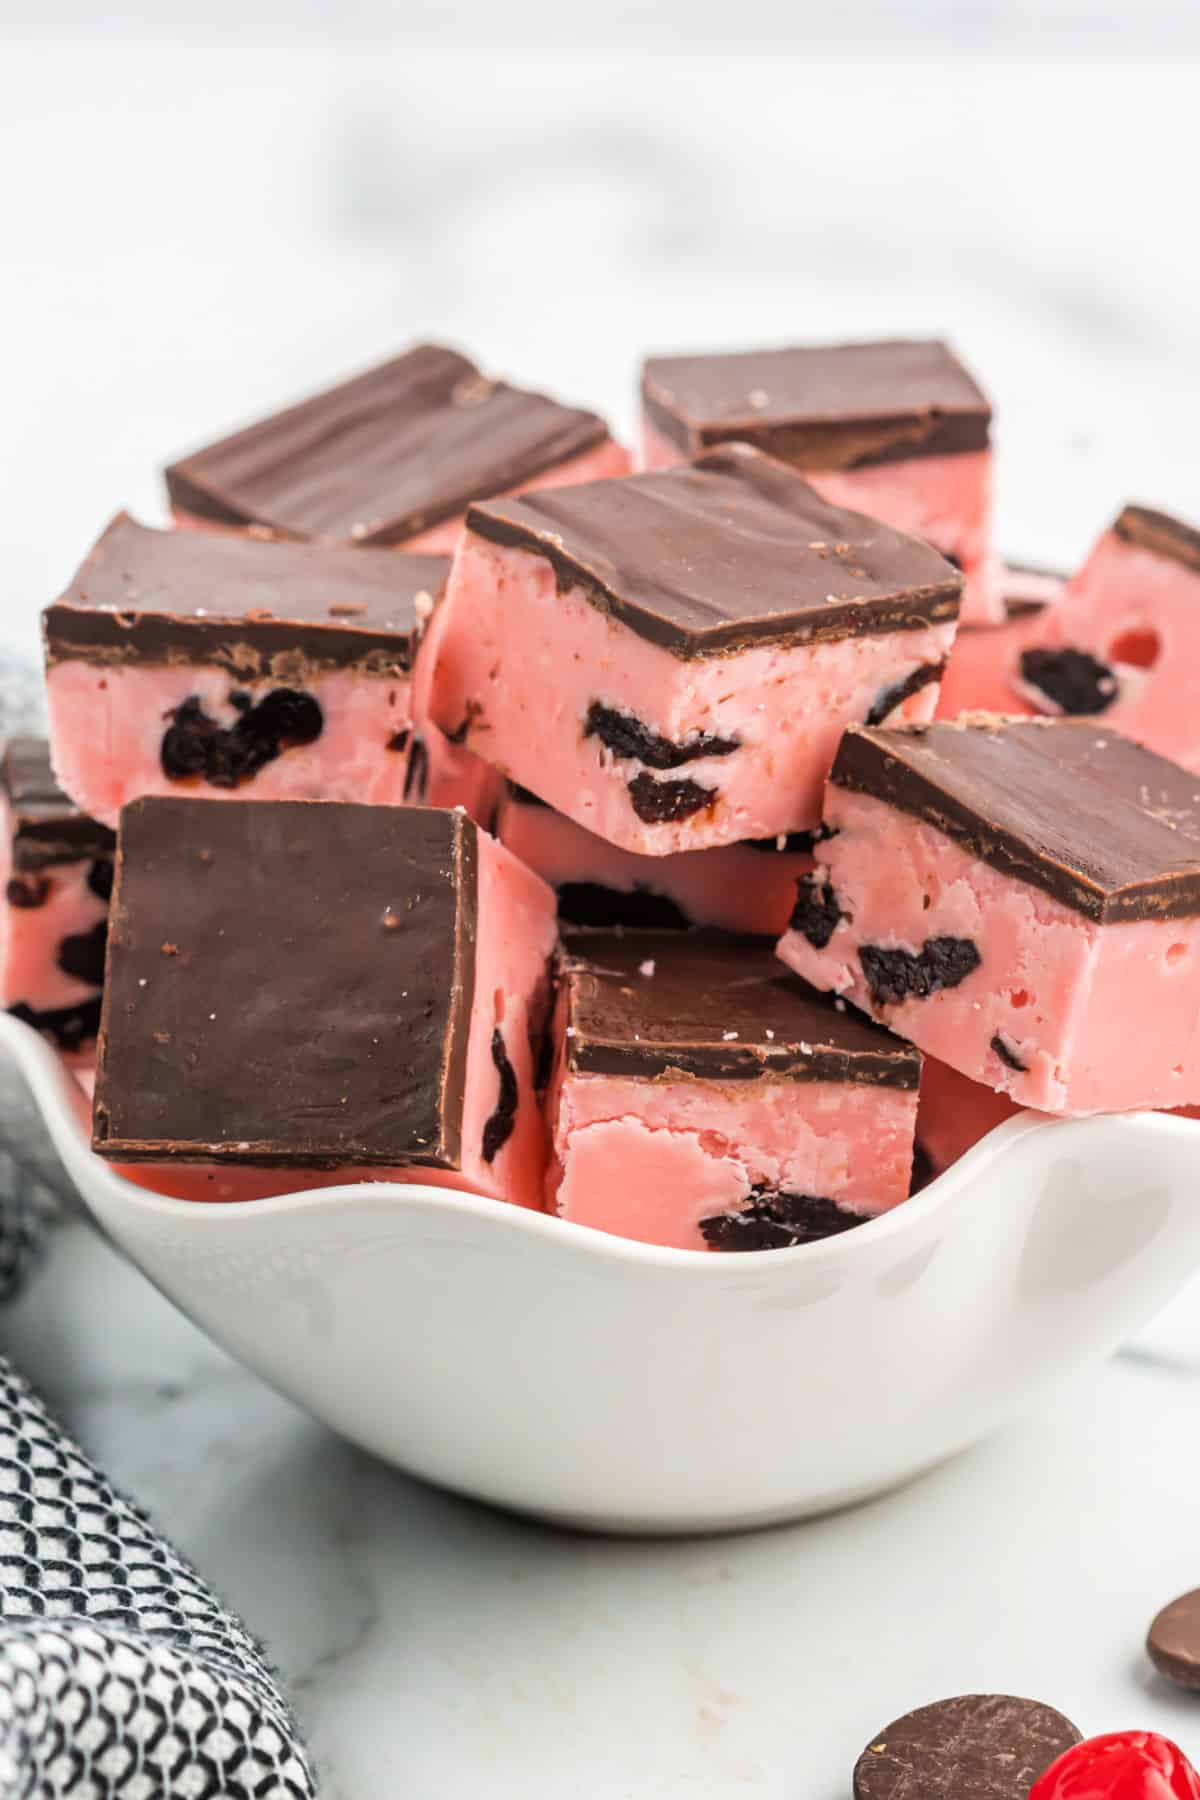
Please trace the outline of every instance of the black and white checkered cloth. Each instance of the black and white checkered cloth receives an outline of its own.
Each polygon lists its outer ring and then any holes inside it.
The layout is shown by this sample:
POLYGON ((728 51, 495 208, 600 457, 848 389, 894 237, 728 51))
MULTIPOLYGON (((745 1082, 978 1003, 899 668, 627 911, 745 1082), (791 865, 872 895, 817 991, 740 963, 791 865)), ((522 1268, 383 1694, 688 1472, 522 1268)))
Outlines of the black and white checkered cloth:
MULTIPOLYGON (((297 1727, 258 1644, 137 1506, 124 1497, 68 1437, 20 1375, 0 1356, 0 1800, 306 1800, 318 1791, 297 1727)), ((58 1162, 21 1078, 7 1065, 0 1067, 0 1301, 17 1293, 45 1246, 48 1225, 70 1198, 58 1162)), ((4 702, 9 671, 0 663, 0 713, 10 731, 17 726, 4 702)))

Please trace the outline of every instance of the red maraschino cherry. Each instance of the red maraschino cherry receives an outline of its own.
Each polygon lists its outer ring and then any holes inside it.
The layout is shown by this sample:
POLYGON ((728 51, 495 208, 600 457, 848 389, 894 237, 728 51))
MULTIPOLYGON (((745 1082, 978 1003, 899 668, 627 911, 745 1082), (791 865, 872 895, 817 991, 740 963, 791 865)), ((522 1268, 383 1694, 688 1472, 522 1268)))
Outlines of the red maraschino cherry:
POLYGON ((1093 1737, 1068 1750, 1049 1766, 1030 1789, 1029 1800, 1200 1800, 1200 1778, 1186 1756, 1171 1740, 1152 1732, 1128 1731, 1093 1737))

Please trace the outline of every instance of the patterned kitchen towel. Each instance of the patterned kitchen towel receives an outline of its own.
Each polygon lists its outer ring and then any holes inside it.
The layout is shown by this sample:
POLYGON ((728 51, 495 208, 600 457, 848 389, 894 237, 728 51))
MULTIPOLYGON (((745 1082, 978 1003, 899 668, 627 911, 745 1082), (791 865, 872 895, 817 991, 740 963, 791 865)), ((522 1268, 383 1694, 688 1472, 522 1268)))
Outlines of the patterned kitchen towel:
MULTIPOLYGON (((20 1376, 0 1357, 0 1800, 306 1800, 318 1791, 297 1727, 256 1642, 138 1508, 122 1496, 69 1438, 20 1376)), ((65 1178, 23 1081, 7 1062, 0 1063, 0 1298, 15 1293, 44 1246, 49 1222, 68 1201, 65 1178)))

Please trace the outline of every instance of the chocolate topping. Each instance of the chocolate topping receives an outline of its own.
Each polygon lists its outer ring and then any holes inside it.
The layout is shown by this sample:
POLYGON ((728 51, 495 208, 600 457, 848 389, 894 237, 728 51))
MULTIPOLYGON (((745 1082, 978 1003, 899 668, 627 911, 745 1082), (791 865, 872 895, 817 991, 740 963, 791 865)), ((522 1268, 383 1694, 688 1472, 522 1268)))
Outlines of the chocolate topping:
POLYGON ((95 545, 63 595, 43 615, 48 661, 214 663, 241 679, 269 677, 297 686, 313 671, 346 667, 383 676, 410 669, 421 629, 418 598, 434 599, 444 586, 450 560, 393 552, 356 552, 258 540, 216 532, 155 530, 119 513, 95 545))
POLYGON ((853 727, 844 735, 830 778, 835 786, 874 797, 932 825, 999 872, 1039 888, 1073 910, 1099 922, 1200 915, 1200 778, 1100 726, 1084 721, 1005 721, 979 714, 959 721, 891 730, 853 727))
POLYGON ((394 545, 462 512, 469 502, 516 488, 606 441, 609 432, 600 417, 485 377, 466 356, 444 347, 427 343, 183 458, 165 471, 171 503, 185 512, 231 525, 258 524, 285 536, 331 543, 394 545))
POLYGON ((918 1085, 920 1058, 914 1048, 820 995, 785 969, 761 940, 706 933, 628 932, 619 935, 569 934, 562 962, 566 997, 566 1065, 575 1073, 617 1074, 645 1078, 690 1076, 722 1082, 772 1077, 804 1081, 850 1082, 910 1089, 918 1085))
POLYGON ((475 826, 460 812, 324 803, 146 798, 123 809, 110 929, 111 949, 97 1077, 93 1143, 102 1154, 126 1161, 221 1161, 268 1166, 458 1166, 462 1152, 463 1088, 473 988, 477 891, 475 826))
POLYGON ((648 359, 642 377, 643 408, 655 429, 690 454, 715 443, 740 439, 803 469, 817 471, 985 449, 989 443, 990 407, 981 390, 947 346, 939 341, 884 341, 861 344, 648 359))
POLYGON ((552 564, 560 592, 579 588, 589 602, 641 636, 686 659, 723 654, 761 643, 817 643, 841 638, 916 629, 957 617, 963 578, 930 546, 857 513, 829 506, 794 469, 737 443, 673 470, 539 492, 468 509, 468 528, 481 537, 540 556, 552 564))
POLYGON ((110 855, 115 843, 115 834, 80 811, 59 787, 53 775, 48 745, 44 739, 17 736, 9 741, 0 760, 0 787, 9 806, 13 869, 32 874, 51 865, 110 855))
POLYGON ((1145 549, 1156 555, 1179 563, 1194 572, 1200 573, 1200 531, 1170 515, 1138 505, 1125 506, 1112 528, 1115 534, 1128 543, 1145 549))

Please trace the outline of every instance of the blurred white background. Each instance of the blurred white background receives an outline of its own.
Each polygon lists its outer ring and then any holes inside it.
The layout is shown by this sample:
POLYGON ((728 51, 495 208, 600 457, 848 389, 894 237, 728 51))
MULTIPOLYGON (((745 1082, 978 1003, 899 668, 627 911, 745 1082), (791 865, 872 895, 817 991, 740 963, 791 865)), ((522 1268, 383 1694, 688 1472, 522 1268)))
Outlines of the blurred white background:
POLYGON ((173 453, 426 334, 454 340, 493 369, 595 405, 628 430, 641 351, 909 332, 949 334, 993 392, 999 420, 1002 538, 1011 553, 1069 562, 1128 495, 1200 514, 1200 355, 1194 191, 1200 10, 1192 0, 913 0, 738 0, 616 0, 589 10, 562 0, 413 0, 222 0, 95 7, 76 0, 0 4, 0 161, 6 271, 1 292, 7 429, 0 436, 2 628, 9 642, 33 645, 36 615, 117 506, 159 516, 158 465, 173 453))

